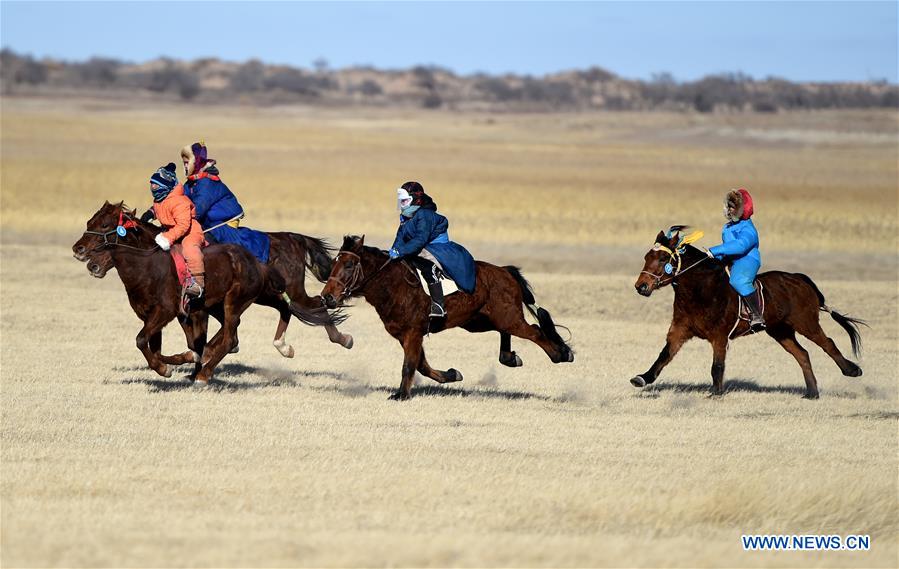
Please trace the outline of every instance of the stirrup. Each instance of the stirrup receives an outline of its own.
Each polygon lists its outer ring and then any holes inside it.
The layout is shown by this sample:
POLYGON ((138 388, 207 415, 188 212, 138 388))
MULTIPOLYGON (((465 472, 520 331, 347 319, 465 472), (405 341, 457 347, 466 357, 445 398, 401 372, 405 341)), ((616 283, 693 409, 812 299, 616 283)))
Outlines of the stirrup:
POLYGON ((187 297, 194 298, 198 298, 202 296, 204 292, 204 288, 195 282, 193 282, 185 288, 184 292, 187 297))
POLYGON ((430 311, 429 318, 436 319, 442 319, 446 318, 446 313, 445 308, 433 302, 432 302, 430 311))

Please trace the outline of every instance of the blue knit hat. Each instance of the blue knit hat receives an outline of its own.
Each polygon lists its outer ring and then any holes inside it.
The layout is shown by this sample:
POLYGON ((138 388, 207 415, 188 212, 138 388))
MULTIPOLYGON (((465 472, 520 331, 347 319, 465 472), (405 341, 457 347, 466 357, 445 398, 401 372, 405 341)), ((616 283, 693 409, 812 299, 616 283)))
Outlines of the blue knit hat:
POLYGON ((155 189, 151 187, 151 191, 155 202, 160 202, 164 200, 174 188, 178 184, 178 180, 176 172, 176 164, 170 163, 165 166, 158 169, 150 178, 150 183, 157 186, 155 189))

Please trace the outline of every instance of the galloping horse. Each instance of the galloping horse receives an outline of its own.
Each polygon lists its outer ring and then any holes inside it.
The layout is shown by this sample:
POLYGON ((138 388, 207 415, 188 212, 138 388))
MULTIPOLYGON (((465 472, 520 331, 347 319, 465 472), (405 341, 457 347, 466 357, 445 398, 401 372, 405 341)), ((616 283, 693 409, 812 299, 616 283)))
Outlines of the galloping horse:
MULTIPOLYGON (((667 334, 666 344, 649 370, 629 380, 636 387, 643 387, 654 382, 660 373, 687 340, 697 337, 710 341, 713 349, 712 378, 712 394, 722 395, 726 353, 730 338, 744 335, 748 330, 748 322, 738 319, 738 296, 729 284, 724 264, 689 244, 689 239, 679 235, 687 226, 678 225, 658 234, 655 245, 645 256, 645 264, 635 284, 638 294, 649 297, 655 289, 671 284, 675 292, 673 318, 667 334)), ((819 392, 807 351, 796 340, 796 331, 822 348, 836 363, 845 376, 856 377, 862 375, 861 368, 843 356, 832 339, 825 334, 819 323, 819 312, 827 312, 848 333, 853 353, 858 356, 861 344, 858 327, 863 321, 843 315, 827 306, 823 295, 811 279, 804 274, 772 271, 759 274, 758 281, 762 284, 766 301, 764 311, 768 334, 796 359, 802 369, 806 385, 805 399, 818 399, 819 392)))
MULTIPOLYGON (((271 240, 268 266, 275 268, 286 281, 286 291, 293 302, 310 312, 320 308, 322 304, 321 297, 309 297, 305 288, 305 277, 307 267, 320 282, 325 282, 331 270, 331 250, 323 240, 291 232, 272 232, 267 234, 271 240)), ((279 295, 262 295, 256 300, 257 304, 271 307, 279 312, 279 320, 272 343, 282 356, 292 358, 295 354, 294 348, 286 342, 285 335, 292 313, 289 307, 279 295)), ((349 349, 354 345, 352 335, 341 333, 337 328, 338 320, 323 325, 331 341, 349 349)), ((153 224, 142 224, 148 231, 135 233, 133 237, 138 240, 137 246, 152 248, 156 245, 152 238, 159 229, 153 224)), ((82 257, 87 253, 85 248, 75 250, 76 257, 82 257)), ((130 211, 129 216, 134 217, 136 212, 130 211)))
MULTIPOLYGON (((462 374, 452 368, 446 371, 435 370, 428 364, 422 345, 424 335, 429 332, 429 299, 423 290, 415 271, 404 261, 391 262, 387 253, 376 248, 364 246, 364 237, 346 236, 336 259, 332 272, 321 294, 329 308, 337 308, 345 298, 360 295, 374 306, 388 333, 399 341, 405 351, 400 389, 390 398, 404 400, 410 397, 415 370, 440 383, 462 381, 462 374)), ((549 312, 537 306, 530 286, 516 267, 501 267, 478 261, 475 291, 471 294, 460 291, 446 297, 447 320, 442 329, 460 327, 470 332, 500 331, 500 363, 510 367, 522 366, 522 361, 511 349, 511 335, 530 340, 542 348, 554 363, 574 361, 574 353, 558 334, 549 312), (538 321, 540 326, 527 324, 523 314, 523 303, 538 321)))
POLYGON ((276 268, 260 264, 245 248, 233 245, 212 245, 204 251, 208 279, 204 296, 192 305, 191 316, 180 321, 187 337, 189 350, 176 356, 165 356, 160 353, 162 328, 180 314, 181 290, 170 254, 157 249, 153 239, 159 228, 139 221, 123 205, 106 202, 91 218, 83 235, 72 247, 75 257, 82 261, 89 261, 88 268, 93 276, 102 278, 110 268, 115 267, 126 289, 132 308, 145 324, 137 336, 137 344, 152 369, 164 377, 172 375, 167 364, 196 363, 194 378, 201 383, 208 382, 218 362, 237 345, 237 330, 241 315, 249 305, 259 300, 279 298, 293 315, 309 325, 327 325, 332 323, 331 315, 320 308, 310 310, 288 299, 285 280, 276 268), (207 314, 213 314, 221 321, 222 327, 210 342, 206 343, 207 314))

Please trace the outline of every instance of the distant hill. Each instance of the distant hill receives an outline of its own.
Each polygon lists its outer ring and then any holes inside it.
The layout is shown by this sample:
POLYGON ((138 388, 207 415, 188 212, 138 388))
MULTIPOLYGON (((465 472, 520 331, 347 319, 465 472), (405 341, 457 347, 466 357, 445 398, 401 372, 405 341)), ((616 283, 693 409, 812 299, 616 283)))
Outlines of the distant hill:
POLYGON ((774 77, 760 80, 738 73, 710 75, 694 82, 678 82, 668 74, 661 74, 648 81, 624 79, 600 67, 568 71, 537 77, 521 75, 459 75, 438 66, 420 66, 402 70, 382 70, 366 66, 332 70, 321 60, 311 69, 265 64, 254 59, 240 64, 213 59, 182 61, 163 58, 139 64, 99 57, 78 63, 47 59, 40 60, 5 49, 0 54, 0 91, 4 95, 59 95, 78 94, 119 97, 123 95, 211 103, 238 103, 265 105, 299 103, 336 106, 422 107, 432 109, 484 110, 494 112, 545 112, 563 110, 669 110, 711 112, 774 112, 791 109, 899 107, 899 86, 882 81, 862 83, 796 83, 774 77))

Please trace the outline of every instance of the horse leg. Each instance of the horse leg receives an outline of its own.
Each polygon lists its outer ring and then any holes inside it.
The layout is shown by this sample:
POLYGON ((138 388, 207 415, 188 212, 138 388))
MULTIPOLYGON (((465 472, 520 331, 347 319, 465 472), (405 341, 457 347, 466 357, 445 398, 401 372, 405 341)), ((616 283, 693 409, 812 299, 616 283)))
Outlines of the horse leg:
POLYGON ((160 331, 150 337, 149 342, 150 350, 158 355, 159 360, 166 364, 179 365, 187 363, 193 363, 199 360, 199 356, 191 349, 179 354, 168 356, 161 353, 162 332, 160 331))
MULTIPOLYGON (((199 360, 198 354, 194 352, 190 345, 190 335, 185 328, 185 333, 188 338, 188 350, 179 354, 168 356, 161 353, 162 335, 161 330, 152 335, 149 339, 149 345, 151 352, 158 354, 159 360, 166 364, 177 365, 182 365, 186 363, 193 363, 199 360)), ((182 328, 185 325, 182 321, 182 328)))
POLYGON ((279 315, 279 320, 274 339, 273 345, 284 358, 293 358, 295 354, 294 347, 285 341, 286 331, 292 315, 284 302, 283 305, 278 307, 279 315))
MULTIPOLYGON (((501 351, 502 349, 502 334, 514 336, 534 342, 544 350, 553 363, 559 363, 567 361, 565 351, 548 339, 539 326, 528 324, 519 310, 515 312, 510 321, 507 319, 500 321, 491 318, 494 327, 501 332, 501 351)), ((502 352, 500 361, 502 362, 502 352)), ((508 346, 511 347, 511 341, 508 346)))
POLYGON ((718 396, 723 395, 724 391, 723 386, 723 381, 725 369, 725 361, 727 352, 728 340, 727 335, 712 341, 713 355, 713 360, 711 368, 712 384, 712 396, 718 396))
POLYGON ((150 314, 136 338, 136 346, 142 353, 147 361, 149 367, 155 371, 160 375, 167 378, 171 376, 171 371, 168 365, 160 360, 158 350, 154 351, 151 346, 151 340, 159 333, 159 343, 161 346, 161 331, 166 323, 160 315, 160 311, 157 310, 150 314))
POLYGON ((641 388, 647 385, 654 383, 662 369, 670 362, 686 341, 690 339, 693 335, 686 326, 672 324, 669 329, 666 339, 666 343, 653 364, 647 371, 634 377, 629 381, 636 387, 641 388))
POLYGON ((422 347, 418 369, 419 373, 439 383, 446 383, 462 381, 463 377, 459 371, 452 368, 446 371, 441 371, 433 369, 426 360, 424 349, 422 347))
POLYGON ((519 367, 523 365, 521 358, 513 351, 511 349, 511 335, 506 332, 500 332, 500 347, 499 362, 503 365, 510 367, 519 367))
MULTIPOLYGON (((339 344, 346 349, 351 349, 355 343, 352 335, 340 332, 335 324, 327 324, 324 327, 328 335, 329 340, 333 343, 339 344)), ((309 297, 304 295, 298 302, 307 308, 314 309, 324 306, 321 296, 309 297)))
POLYGON ((204 314, 191 313, 189 317, 185 320, 180 322, 187 338, 188 347, 198 355, 194 362, 195 366, 190 376, 190 380, 194 380, 202 367, 201 360, 207 343, 208 315, 204 314))
POLYGON ((205 385, 211 379, 215 368, 229 351, 229 347, 236 345, 237 331, 240 321, 240 315, 250 303, 244 304, 241 310, 234 310, 231 298, 226 297, 224 302, 223 319, 221 328, 210 342, 201 359, 202 367, 195 380, 205 385))
POLYGON ((798 342, 793 329, 785 326, 778 326, 776 327, 768 327, 767 333, 777 341, 788 352, 796 359, 802 370, 806 386, 806 392, 803 397, 807 399, 817 399, 819 395, 816 378, 815 378, 808 353, 798 342))
POLYGON ((402 343, 404 354, 404 360, 402 368, 402 378, 399 390, 389 398, 396 400, 408 400, 411 396, 411 391, 415 372, 421 360, 422 344, 422 338, 421 334, 410 332, 405 335, 402 343))
POLYGON ((803 335, 823 349, 834 361, 837 364, 844 376, 857 377, 862 375, 862 369, 856 364, 845 358, 831 338, 827 336, 819 323, 816 323, 815 329, 810 331, 804 330, 797 330, 803 335))

